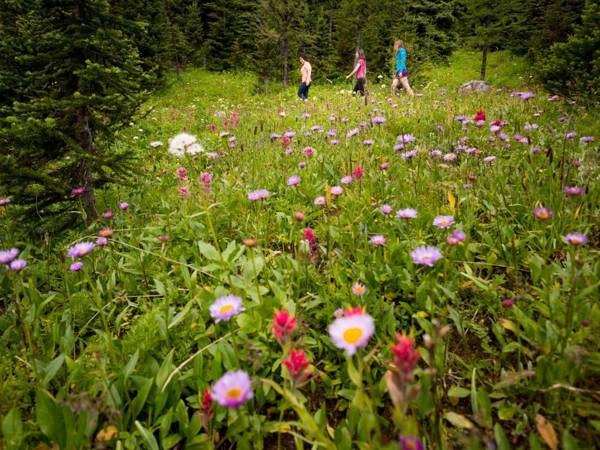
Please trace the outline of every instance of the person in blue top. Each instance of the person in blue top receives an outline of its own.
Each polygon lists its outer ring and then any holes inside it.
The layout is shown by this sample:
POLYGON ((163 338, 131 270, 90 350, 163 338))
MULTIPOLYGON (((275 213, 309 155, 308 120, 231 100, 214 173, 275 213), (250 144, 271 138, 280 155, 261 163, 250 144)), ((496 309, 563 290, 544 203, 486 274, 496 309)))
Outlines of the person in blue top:
POLYGON ((408 73, 406 65, 406 58, 407 54, 403 42, 399 39, 397 39, 394 44, 395 58, 395 75, 391 87, 392 92, 392 96, 394 96, 399 82, 401 83, 403 87, 410 96, 414 96, 414 93, 409 84, 407 77, 408 73))

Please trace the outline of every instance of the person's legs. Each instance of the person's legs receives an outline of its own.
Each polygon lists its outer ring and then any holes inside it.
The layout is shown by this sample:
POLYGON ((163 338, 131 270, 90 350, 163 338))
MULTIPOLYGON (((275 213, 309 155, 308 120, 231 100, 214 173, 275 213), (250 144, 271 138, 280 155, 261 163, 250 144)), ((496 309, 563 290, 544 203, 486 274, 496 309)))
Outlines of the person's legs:
POLYGON ((406 75, 401 78, 401 81, 402 85, 408 94, 408 95, 413 96, 414 96, 414 93, 410 86, 406 75))
POLYGON ((304 94, 304 100, 306 101, 308 99, 308 95, 309 89, 311 85, 312 84, 307 84, 309 85, 305 85, 304 94))
POLYGON ((398 77, 394 77, 394 78, 391 85, 391 92, 392 96, 394 96, 396 92, 399 81, 398 77))
POLYGON ((364 96, 365 94, 365 79, 363 78, 358 78, 357 81, 355 88, 355 92, 359 92, 361 96, 364 96))
POLYGON ((302 82, 299 87, 298 92, 298 96, 302 99, 304 100, 305 98, 305 92, 304 94, 305 88, 305 84, 306 83, 302 82))

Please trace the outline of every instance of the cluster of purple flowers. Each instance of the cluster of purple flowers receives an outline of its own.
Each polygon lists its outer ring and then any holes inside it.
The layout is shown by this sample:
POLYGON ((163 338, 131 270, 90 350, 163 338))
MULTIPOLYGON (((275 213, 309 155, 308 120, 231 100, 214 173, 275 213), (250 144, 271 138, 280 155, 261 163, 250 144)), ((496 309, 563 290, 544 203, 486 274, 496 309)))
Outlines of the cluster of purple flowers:
POLYGON ((5 269, 10 270, 14 272, 18 272, 22 270, 27 266, 27 262, 23 259, 17 258, 20 252, 18 248, 12 248, 8 250, 0 250, 0 265, 5 267, 5 269))

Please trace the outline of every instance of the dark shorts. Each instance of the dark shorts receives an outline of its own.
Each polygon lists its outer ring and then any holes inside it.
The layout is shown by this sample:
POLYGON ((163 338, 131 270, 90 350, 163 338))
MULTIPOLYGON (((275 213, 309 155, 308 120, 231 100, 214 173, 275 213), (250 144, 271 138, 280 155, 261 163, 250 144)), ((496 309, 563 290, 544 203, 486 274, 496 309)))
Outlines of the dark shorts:
POLYGON ((407 70, 402 70, 404 71, 397 71, 396 74, 396 78, 400 79, 401 78, 407 77, 408 73, 407 70))
POLYGON ((308 92, 311 85, 312 84, 308 84, 308 85, 304 82, 302 82, 298 90, 298 95, 301 99, 306 100, 307 100, 308 96, 308 92))
POLYGON ((365 94, 365 85, 366 81, 365 78, 357 78, 353 89, 353 93, 355 93, 359 92, 360 94, 364 96, 365 94))

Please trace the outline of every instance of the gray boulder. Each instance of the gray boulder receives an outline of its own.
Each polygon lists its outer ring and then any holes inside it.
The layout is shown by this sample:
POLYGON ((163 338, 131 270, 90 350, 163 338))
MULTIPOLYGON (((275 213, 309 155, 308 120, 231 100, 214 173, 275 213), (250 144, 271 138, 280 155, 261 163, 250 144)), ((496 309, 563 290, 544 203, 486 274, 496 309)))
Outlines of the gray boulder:
POLYGON ((472 80, 466 83, 465 83, 458 88, 458 93, 461 94, 475 93, 478 92, 487 93, 491 91, 491 86, 482 80, 472 80))

